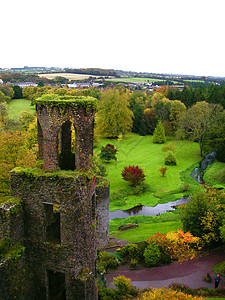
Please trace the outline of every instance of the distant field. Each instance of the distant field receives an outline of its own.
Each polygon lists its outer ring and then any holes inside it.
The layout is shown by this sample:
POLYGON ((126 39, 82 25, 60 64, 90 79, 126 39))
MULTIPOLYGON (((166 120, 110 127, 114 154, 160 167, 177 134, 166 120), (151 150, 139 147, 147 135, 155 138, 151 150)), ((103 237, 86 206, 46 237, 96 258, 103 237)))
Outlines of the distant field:
MULTIPOLYGON (((128 77, 123 77, 119 78, 115 78, 107 79, 106 80, 115 82, 132 83, 146 83, 157 82, 166 81, 166 79, 147 78, 128 77)), ((178 81, 173 81, 174 84, 178 84, 178 81)))
POLYGON ((60 76, 66 78, 70 80, 81 80, 88 79, 90 77, 94 77, 99 78, 97 77, 101 77, 103 76, 98 76, 86 74, 80 74, 64 73, 51 73, 47 74, 43 73, 45 74, 41 74, 37 75, 40 77, 44 77, 48 79, 54 79, 56 77, 60 76))
POLYGON ((14 117, 18 116, 21 111, 26 111, 24 110, 30 111, 34 113, 35 113, 35 106, 31 106, 31 101, 26 99, 13 99, 8 105, 8 110, 9 116, 10 118, 14 118, 14 117))

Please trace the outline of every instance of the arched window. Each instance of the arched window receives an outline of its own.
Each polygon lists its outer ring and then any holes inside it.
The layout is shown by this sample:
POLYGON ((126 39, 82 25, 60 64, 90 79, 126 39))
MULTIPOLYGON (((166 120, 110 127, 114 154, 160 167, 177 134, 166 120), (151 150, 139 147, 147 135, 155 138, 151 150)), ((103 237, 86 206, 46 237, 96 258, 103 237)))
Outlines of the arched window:
POLYGON ((75 156, 72 150, 72 134, 71 123, 69 120, 62 124, 60 131, 59 132, 59 165, 60 169, 65 170, 74 170, 75 168, 75 156))

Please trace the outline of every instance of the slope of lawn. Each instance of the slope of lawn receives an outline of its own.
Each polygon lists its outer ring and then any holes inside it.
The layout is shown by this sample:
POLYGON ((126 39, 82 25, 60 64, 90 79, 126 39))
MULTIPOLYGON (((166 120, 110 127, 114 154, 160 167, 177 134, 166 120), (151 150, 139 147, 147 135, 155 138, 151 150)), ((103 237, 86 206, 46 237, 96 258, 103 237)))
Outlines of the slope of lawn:
POLYGON ((133 165, 137 165, 143 169, 146 176, 146 183, 150 186, 150 191, 144 193, 139 195, 130 195, 126 197, 116 197, 119 199, 110 201, 110 211, 113 211, 117 209, 128 209, 138 204, 150 206, 154 206, 160 203, 166 203, 177 199, 182 198, 184 190, 184 184, 188 184, 191 193, 198 188, 198 184, 189 175, 193 169, 197 166, 201 158, 199 154, 199 147, 197 143, 186 141, 175 140, 171 138, 165 144, 172 143, 175 145, 175 154, 178 162, 177 166, 167 166, 166 177, 162 177, 158 169, 164 166, 164 160, 166 153, 162 151, 162 144, 154 144, 152 141, 152 136, 139 136, 138 134, 130 133, 125 136, 122 141, 111 139, 100 139, 100 142, 95 150, 96 155, 100 153, 101 146, 104 146, 109 143, 114 145, 118 150, 117 157, 117 161, 113 161, 109 163, 105 163, 108 175, 107 176, 110 181, 110 192, 111 196, 116 193, 120 194, 122 190, 130 189, 127 182, 122 179, 121 172, 125 166, 133 165))
POLYGON ((23 111, 29 111, 33 113, 35 113, 35 105, 31 106, 31 101, 26 99, 14 99, 8 104, 9 116, 11 118, 13 118, 19 116, 20 112, 23 111))
POLYGON ((203 179, 209 184, 216 188, 225 188, 225 163, 216 161, 206 169, 203 179))
POLYGON ((121 219, 117 218, 114 219, 109 222, 109 230, 110 236, 125 240, 131 242, 135 242, 147 240, 148 237, 155 233, 162 233, 166 234, 170 231, 177 231, 177 229, 182 229, 182 224, 180 220, 180 210, 178 209, 173 211, 162 214, 158 216, 142 216, 144 215, 137 216, 133 216, 126 218, 121 219), (117 229, 120 227, 129 224, 138 224, 138 227, 134 228, 124 231, 117 229))
POLYGON ((176 230, 182 228, 182 225, 180 221, 170 222, 140 224, 137 228, 131 229, 127 231, 121 232, 120 233, 116 235, 116 238, 125 240, 129 242, 135 242, 144 241, 154 233, 158 233, 165 234, 171 231, 178 231, 176 230))

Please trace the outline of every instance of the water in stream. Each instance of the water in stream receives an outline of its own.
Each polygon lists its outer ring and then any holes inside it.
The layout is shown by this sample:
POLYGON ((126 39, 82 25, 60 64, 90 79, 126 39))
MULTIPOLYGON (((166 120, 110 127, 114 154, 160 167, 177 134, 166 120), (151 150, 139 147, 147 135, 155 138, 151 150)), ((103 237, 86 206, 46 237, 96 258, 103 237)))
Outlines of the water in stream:
POLYGON ((154 207, 150 207, 141 205, 138 205, 128 210, 116 210, 112 212, 109 212, 109 220, 111 220, 115 218, 126 218, 131 216, 144 215, 148 216, 155 215, 159 215, 162 213, 177 209, 176 208, 176 206, 182 204, 187 203, 188 199, 188 197, 184 197, 184 198, 176 200, 177 201, 170 202, 163 204, 159 204, 154 207))

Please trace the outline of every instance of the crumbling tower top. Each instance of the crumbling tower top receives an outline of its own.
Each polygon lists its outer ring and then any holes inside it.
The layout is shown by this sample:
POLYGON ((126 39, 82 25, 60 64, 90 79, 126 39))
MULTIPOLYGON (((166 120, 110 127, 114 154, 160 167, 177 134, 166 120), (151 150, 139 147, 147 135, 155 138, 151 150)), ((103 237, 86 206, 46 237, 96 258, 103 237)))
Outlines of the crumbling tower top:
POLYGON ((90 158, 93 154, 94 121, 94 115, 97 105, 97 100, 91 97, 77 96, 61 96, 53 94, 44 95, 36 100, 36 105, 38 129, 38 147, 39 159, 43 159, 43 169, 50 171, 54 171, 58 169, 71 170, 88 170, 90 165, 90 158), (71 135, 72 129, 71 131, 72 125, 75 131, 75 149, 72 149, 71 135))

